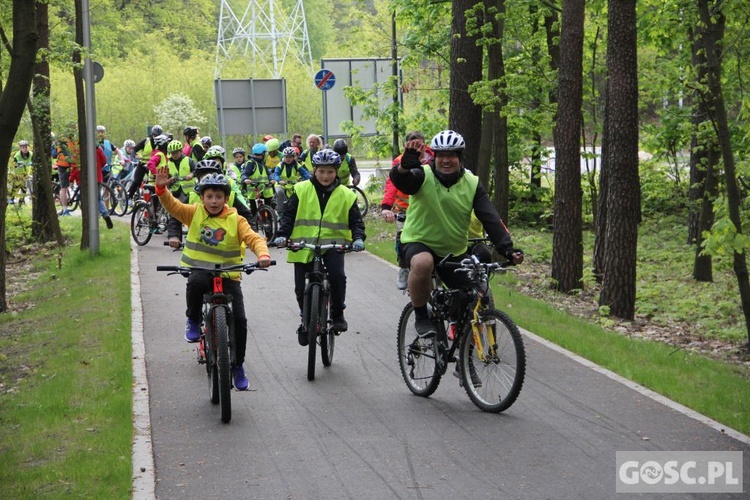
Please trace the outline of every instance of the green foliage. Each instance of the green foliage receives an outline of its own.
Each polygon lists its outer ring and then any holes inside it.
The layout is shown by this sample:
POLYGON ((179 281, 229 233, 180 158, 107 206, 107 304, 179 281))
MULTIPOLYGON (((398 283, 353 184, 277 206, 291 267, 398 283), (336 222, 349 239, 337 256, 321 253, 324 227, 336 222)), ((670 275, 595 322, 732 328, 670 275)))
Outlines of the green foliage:
POLYGON ((684 214, 688 203, 688 177, 685 165, 680 165, 677 170, 664 162, 651 161, 641 161, 639 171, 641 186, 641 206, 644 216, 651 216, 684 214))

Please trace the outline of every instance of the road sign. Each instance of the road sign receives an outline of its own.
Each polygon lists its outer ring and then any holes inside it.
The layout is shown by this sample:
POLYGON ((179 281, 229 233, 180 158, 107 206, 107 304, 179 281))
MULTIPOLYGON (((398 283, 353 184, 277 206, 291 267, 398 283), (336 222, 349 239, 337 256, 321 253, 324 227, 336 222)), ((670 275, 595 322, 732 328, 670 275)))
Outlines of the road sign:
POLYGON ((94 78, 94 83, 97 83, 103 79, 104 74, 104 70, 101 64, 95 61, 92 61, 93 74, 94 78))
POLYGON ((326 69, 322 69, 316 73, 315 78, 315 85, 320 89, 324 91, 330 90, 335 84, 335 76, 332 71, 326 69))

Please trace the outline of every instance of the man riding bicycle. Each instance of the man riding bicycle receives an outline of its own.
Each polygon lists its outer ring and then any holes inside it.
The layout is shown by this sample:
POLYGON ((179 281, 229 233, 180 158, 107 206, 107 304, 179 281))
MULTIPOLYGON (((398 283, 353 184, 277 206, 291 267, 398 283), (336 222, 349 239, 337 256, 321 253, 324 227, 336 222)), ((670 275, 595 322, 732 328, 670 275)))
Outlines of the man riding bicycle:
MULTIPOLYGON (((397 189, 410 196, 409 212, 401 236, 403 258, 410 267, 408 282, 411 299, 415 312, 415 327, 420 336, 434 335, 438 329, 429 315, 427 305, 430 295, 433 271, 437 262, 450 255, 453 262, 465 258, 467 251, 467 231, 470 225, 472 209, 481 222, 491 241, 500 253, 515 264, 523 263, 523 251, 514 248, 510 235, 488 195, 476 176, 463 166, 463 153, 466 143, 461 135, 451 130, 446 130, 437 134, 432 140, 430 146, 436 157, 428 164, 422 165, 420 159, 426 144, 417 140, 408 141, 400 164, 391 169, 390 178, 397 189)), ((454 288, 461 285, 466 276, 438 269, 438 275, 447 286, 454 288)))

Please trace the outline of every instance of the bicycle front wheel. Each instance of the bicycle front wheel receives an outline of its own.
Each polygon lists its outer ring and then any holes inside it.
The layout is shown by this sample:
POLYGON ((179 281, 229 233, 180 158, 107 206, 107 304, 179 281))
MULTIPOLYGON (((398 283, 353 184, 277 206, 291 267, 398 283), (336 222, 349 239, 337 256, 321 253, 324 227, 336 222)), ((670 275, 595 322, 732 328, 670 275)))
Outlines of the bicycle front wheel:
POLYGON ((320 338, 321 357, 324 366, 331 366, 333 358, 335 342, 335 332, 329 322, 329 299, 328 294, 325 294, 321 302, 321 311, 320 316, 323 327, 320 338))
POLYGON ((357 198, 357 204, 363 217, 368 211, 369 209, 369 201, 364 191, 357 186, 352 186, 348 187, 356 194, 357 198))
POLYGON ((104 204, 107 211, 109 215, 114 214, 117 202, 115 193, 112 187, 104 183, 99 183, 99 194, 100 198, 104 204))
POLYGON ((111 187, 114 194, 114 203, 113 212, 115 216, 121 217, 125 215, 128 209, 128 202, 127 193, 122 185, 119 181, 113 181, 110 187, 111 187))
POLYGON ((216 344, 216 356, 218 368, 219 390, 222 422, 227 423, 231 420, 231 368, 229 348, 229 330, 227 320, 227 313, 225 307, 217 307, 213 309, 212 328, 216 344))
POLYGON ((459 360, 462 384, 467 394, 474 404, 484 411, 494 413, 502 412, 512 405, 520 393, 524 381, 525 371, 525 349, 518 327, 506 314, 498 310, 485 310, 480 313, 480 321, 464 335, 461 343, 459 360))
POLYGON ((257 233, 264 237, 267 242, 273 241, 275 237, 278 226, 278 218, 276 213, 272 208, 267 205, 261 205, 258 210, 256 217, 257 233))
POLYGON ((150 206, 144 202, 139 202, 134 209, 131 218, 131 233, 135 242, 140 246, 146 245, 150 240, 152 235, 151 226, 155 216, 150 206))
MULTIPOLYGON (((216 349, 214 339, 215 338, 211 330, 211 322, 206 323, 204 336, 202 340, 206 359, 206 366, 209 390, 209 397, 212 404, 219 404, 220 400, 219 382, 218 373, 218 368, 216 356, 216 349)), ((204 314, 204 317, 208 318, 209 314, 204 314)))
POLYGON ((423 397, 427 397, 434 393, 440 382, 441 376, 437 361, 438 354, 435 337, 425 338, 420 338, 416 332, 414 309, 411 304, 407 304, 401 314, 398 325, 397 344, 399 364, 403 378, 408 388, 416 395, 423 397))
POLYGON ((318 338, 321 334, 322 326, 320 314, 321 310, 321 287, 317 284, 310 287, 309 320, 307 324, 308 340, 308 364, 307 377, 310 382, 315 379, 316 351, 318 338))

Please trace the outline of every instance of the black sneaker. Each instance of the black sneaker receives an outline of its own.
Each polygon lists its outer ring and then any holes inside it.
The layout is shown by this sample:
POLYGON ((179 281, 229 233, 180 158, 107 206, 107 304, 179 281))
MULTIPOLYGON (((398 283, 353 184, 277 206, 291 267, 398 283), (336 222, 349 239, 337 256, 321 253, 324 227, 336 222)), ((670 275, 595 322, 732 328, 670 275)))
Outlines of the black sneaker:
POLYGON ((333 330, 340 332, 344 332, 348 330, 348 324, 343 315, 332 319, 333 326, 333 330))
POLYGON ((103 218, 105 219, 104 220, 108 229, 113 229, 113 223, 111 219, 111 217, 107 216, 103 218))
POLYGON ((301 346, 307 346, 309 342, 308 339, 308 335, 303 325, 300 325, 297 330, 298 340, 298 341, 301 346))
POLYGON ((415 324, 415 328, 417 332, 420 337, 434 337, 437 333, 437 329, 435 323, 432 319, 428 318, 422 319, 416 319, 415 324))
MULTIPOLYGON (((482 388, 482 382, 481 378, 477 375, 475 370, 470 370, 470 374, 472 381, 472 385, 476 388, 482 388)), ((459 383, 460 387, 463 387, 463 381, 459 372, 459 369, 457 365, 453 373, 454 376, 459 379, 459 383)))

